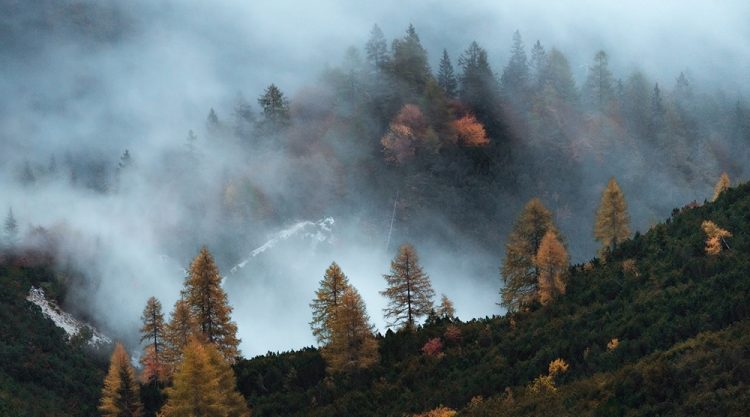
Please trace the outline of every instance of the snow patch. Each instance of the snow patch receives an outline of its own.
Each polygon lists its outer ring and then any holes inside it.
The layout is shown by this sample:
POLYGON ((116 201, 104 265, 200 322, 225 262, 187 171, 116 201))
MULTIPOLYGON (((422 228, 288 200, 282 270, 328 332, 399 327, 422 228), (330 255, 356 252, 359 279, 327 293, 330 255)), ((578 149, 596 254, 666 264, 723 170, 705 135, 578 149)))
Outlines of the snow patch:
POLYGON ((280 231, 264 244, 250 252, 247 258, 230 269, 230 274, 234 274, 247 265, 252 259, 275 246, 282 241, 287 240, 294 236, 299 235, 306 239, 311 239, 315 245, 330 239, 332 232, 332 228, 335 222, 331 216, 315 222, 311 221, 304 221, 296 223, 289 227, 280 231))
POLYGON ((112 343, 111 339, 100 332, 92 326, 82 321, 77 319, 70 314, 60 309, 56 303, 47 299, 44 291, 40 288, 32 287, 29 292, 26 298, 28 301, 40 307, 44 315, 52 320, 57 326, 61 328, 71 337, 79 333, 82 328, 86 327, 91 330, 92 336, 89 341, 89 345, 95 347, 112 343))

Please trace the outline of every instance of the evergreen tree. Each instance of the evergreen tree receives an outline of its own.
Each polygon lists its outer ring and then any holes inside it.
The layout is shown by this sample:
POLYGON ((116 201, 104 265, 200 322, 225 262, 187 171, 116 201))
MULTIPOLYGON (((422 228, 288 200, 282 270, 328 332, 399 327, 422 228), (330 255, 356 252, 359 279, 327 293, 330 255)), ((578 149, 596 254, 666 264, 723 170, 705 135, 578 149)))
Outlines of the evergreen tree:
POLYGON ((194 130, 189 130, 186 138, 186 142, 185 145, 187 150, 190 155, 195 155, 196 151, 196 147, 197 137, 193 131, 194 130))
POLYGON ((365 48, 367 57, 367 61, 374 69, 381 70, 387 66, 389 62, 389 58, 386 40, 382 31, 376 23, 371 30, 370 38, 366 44, 365 48))
POLYGON ((415 249, 410 244, 402 244, 397 255, 391 263, 391 274, 384 275, 388 288, 380 293, 389 299, 388 307, 384 309, 385 318, 389 321, 388 327, 405 327, 413 329, 417 318, 428 315, 432 311, 434 294, 429 277, 423 271, 418 261, 418 256, 415 249))
POLYGON ((166 390, 168 400, 159 414, 164 417, 200 416, 205 417, 249 417, 250 413, 244 401, 237 392, 235 379, 230 366, 224 359, 222 354, 210 345, 204 345, 192 338, 183 351, 183 359, 177 368, 173 380, 173 385, 166 390))
POLYGON ((141 363, 144 365, 144 370, 149 371, 144 374, 146 382, 153 379, 160 381, 164 381, 166 377, 166 368, 164 339, 165 337, 165 327, 164 318, 160 301, 154 297, 150 297, 147 301, 146 306, 141 317, 143 325, 141 329, 141 343, 146 342, 145 353, 142 357, 141 363))
POLYGON ((448 98, 454 98, 457 96, 458 88, 458 82, 449 56, 446 49, 444 49, 442 58, 441 58, 437 80, 440 87, 448 98))
POLYGON ((257 100, 263 112, 263 120, 260 125, 267 131, 264 133, 273 133, 278 129, 286 127, 290 124, 290 118, 289 105, 288 101, 282 92, 275 84, 271 84, 257 100))
POLYGON ((336 310, 341 302, 341 298, 345 289, 349 287, 348 279, 337 264, 334 261, 326 270, 323 280, 320 281, 320 287, 316 292, 316 296, 310 305, 313 315, 313 319, 310 324, 313 334, 316 338, 319 344, 324 345, 329 343, 331 335, 331 324, 336 310))
POLYGON ((553 93, 555 98, 567 103, 574 103, 577 99, 577 91, 575 83, 569 63, 566 57, 558 50, 554 48, 549 52, 546 60, 546 64, 540 74, 540 83, 544 88, 553 93))
POLYGON ((423 47, 413 25, 409 25, 406 34, 403 38, 394 40, 391 48, 392 52, 391 60, 389 66, 390 73, 412 90, 412 93, 421 93, 432 76, 428 62, 427 52, 423 47))
POLYGON ((506 251, 501 270, 504 286, 501 292, 501 304, 510 311, 518 311, 532 302, 537 296, 538 284, 540 271, 534 260, 544 237, 549 231, 557 233, 550 211, 544 206, 538 198, 534 198, 527 203, 516 221, 506 244, 506 251))
POLYGON ((238 354, 239 339, 236 338, 237 326, 230 318, 232 308, 228 305, 227 296, 221 285, 221 277, 213 257, 204 245, 192 262, 189 273, 185 283, 185 298, 195 319, 197 327, 206 341, 215 345, 228 361, 233 362, 238 354))
POLYGON ((569 264, 569 258, 564 246, 557 237, 557 235, 553 230, 549 230, 544 236, 535 257, 534 262, 539 271, 538 284, 539 300, 543 305, 548 303, 556 297, 565 293, 566 284, 565 277, 569 264))
POLYGON ((656 83, 652 92, 650 103, 650 118, 648 126, 648 135, 654 142, 664 132, 666 121, 666 110, 658 83, 656 83))
POLYGON ((130 363, 130 359, 121 343, 117 343, 111 358, 109 370, 104 381, 104 385, 99 409, 104 417, 140 417, 142 414, 142 407, 139 394, 139 386, 136 380, 135 372, 130 363))
POLYGON ((627 205, 623 194, 615 178, 612 177, 603 191, 597 214, 594 231, 595 238, 603 244, 602 250, 613 250, 629 236, 629 216, 627 212, 627 205))
POLYGON ((182 360, 182 352, 192 337, 199 337, 200 334, 187 302, 183 300, 178 300, 175 305, 171 315, 169 323, 166 325, 164 335, 164 357, 166 362, 173 368, 182 360))
POLYGON ((455 317, 456 311, 455 313, 455 308, 453 303, 445 294, 441 294, 441 302, 436 312, 436 314, 440 317, 449 319, 455 317))
POLYGON ((728 174, 725 172, 721 174, 720 178, 715 185, 713 195, 711 199, 712 202, 716 201, 720 195, 722 193, 727 190, 730 186, 730 180, 728 174))
POLYGON ((255 124, 256 120, 250 104, 242 95, 238 95, 235 101, 233 119, 234 119, 233 126, 234 135, 239 138, 243 139, 247 139, 252 136, 253 127, 255 124))
POLYGON ((520 33, 517 29, 514 33, 510 59, 501 76, 500 82, 502 90, 506 99, 513 101, 523 100, 526 93, 529 77, 529 67, 527 57, 520 33))
POLYGON ((341 303, 337 308, 332 322, 330 342, 321 352, 328 365, 329 373, 349 372, 369 367, 379 361, 378 344, 373 335, 373 329, 363 301, 356 289, 347 285, 341 297, 341 303))
POLYGON ((489 92, 497 91, 497 86, 494 75, 489 64, 486 50, 480 47, 476 42, 472 42, 468 48, 459 58, 458 64, 462 69, 460 80, 460 99, 470 105, 473 103, 479 104, 484 96, 489 92))
POLYGON ((532 87, 535 91, 539 91, 543 87, 541 79, 546 66, 547 66, 547 55, 545 50, 538 39, 532 48, 531 57, 529 64, 530 74, 530 82, 532 87))
POLYGON ((641 72, 637 71, 632 74, 627 80, 624 91, 623 110, 628 126, 632 132, 642 138, 647 136, 651 116, 650 111, 650 96, 648 83, 645 77, 641 72))
POLYGON ((29 161, 24 161, 23 167, 20 173, 20 182, 24 185, 28 186, 34 184, 36 181, 36 176, 32 167, 29 161))
POLYGON ((584 85, 584 91, 588 104, 594 109, 601 111, 606 111, 610 101, 614 99, 613 78, 608 66, 608 58, 606 53, 600 50, 594 57, 594 64, 590 67, 587 79, 584 85))
POLYGON ((209 133, 213 134, 217 133, 220 129, 221 125, 218 117, 214 109, 210 107, 210 110, 206 120, 206 128, 209 133))
POLYGON ((14 215, 12 208, 9 208, 8 213, 5 219, 4 224, 4 234, 6 244, 11 247, 16 245, 18 241, 18 234, 19 234, 17 221, 14 215))

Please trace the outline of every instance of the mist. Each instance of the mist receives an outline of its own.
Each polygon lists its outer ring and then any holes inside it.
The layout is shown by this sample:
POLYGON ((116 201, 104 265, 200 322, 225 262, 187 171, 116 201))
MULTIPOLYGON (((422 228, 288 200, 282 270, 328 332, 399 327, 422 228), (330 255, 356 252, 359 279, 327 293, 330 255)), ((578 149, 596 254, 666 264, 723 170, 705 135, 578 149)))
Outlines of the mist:
MULTIPOLYGON (((245 356, 294 349, 315 344, 309 328, 310 302, 327 266, 336 261, 365 299, 369 315, 380 332, 387 330, 381 312, 386 302, 379 294, 399 243, 414 243, 437 294, 444 293, 453 300, 462 320, 499 314, 500 268, 504 239, 527 196, 523 192, 492 197, 498 222, 504 225, 488 245, 447 220, 436 206, 407 219, 396 197, 409 187, 395 185, 388 197, 367 192, 366 173, 352 173, 331 162, 335 158, 366 159, 367 146, 341 132, 329 130, 321 137, 327 152, 312 153, 257 142, 253 148, 227 140, 236 104, 243 99, 258 113, 257 97, 273 82, 289 97, 300 138, 322 129, 315 117, 331 95, 320 86, 324 72, 340 66, 348 47, 362 48, 376 22, 389 40, 399 37, 413 23, 435 69, 444 47, 454 61, 474 39, 487 49, 493 70, 500 72, 508 60, 514 30, 521 32, 527 51, 536 40, 566 53, 578 85, 582 84, 595 52, 606 49, 615 78, 625 79, 634 70, 644 71, 650 82, 671 87, 681 71, 707 95, 727 95, 729 102, 746 99, 750 82, 750 4, 742 1, 605 4, 601 2, 483 1, 461 4, 439 1, 365 3, 334 0, 303 4, 289 0, 270 2, 194 1, 64 2, 40 1, 26 2, 0 1, 3 73, 0 84, 0 211, 11 208, 27 236, 40 226, 59 237, 59 257, 86 277, 69 295, 65 305, 96 322, 105 331, 135 346, 141 312, 149 296, 160 298, 167 314, 178 297, 189 262, 203 244, 214 252, 223 275, 245 356), (318 222, 329 217, 335 220, 322 240, 305 232, 283 239, 258 256, 248 258, 250 253, 300 221, 318 222), (212 132, 205 118, 213 108, 226 131, 212 132), (126 149, 132 157, 131 165, 117 167, 126 149), (248 263, 235 274, 229 271, 245 259, 248 263), (394 203, 400 210, 390 231, 394 203), (185 139, 191 129, 197 137, 194 143, 185 139)), ((584 166, 576 188, 591 199, 586 211, 556 215, 576 263, 596 256, 590 229, 596 197, 609 177, 620 172, 635 230, 642 231, 669 215, 671 208, 707 198, 720 171, 732 170, 734 181, 748 178, 748 171, 730 147, 710 151, 730 156, 708 159, 691 179, 678 178, 641 158, 609 154, 584 166)))

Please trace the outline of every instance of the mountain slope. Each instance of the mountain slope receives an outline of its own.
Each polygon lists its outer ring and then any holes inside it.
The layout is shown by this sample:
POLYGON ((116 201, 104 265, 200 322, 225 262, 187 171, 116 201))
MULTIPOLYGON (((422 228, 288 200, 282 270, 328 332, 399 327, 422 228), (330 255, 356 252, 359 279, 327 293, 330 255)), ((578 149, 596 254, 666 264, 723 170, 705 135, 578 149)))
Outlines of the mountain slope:
POLYGON ((750 364, 746 338, 738 335, 748 327, 750 284, 750 184, 724 192, 717 202, 675 211, 671 219, 621 245, 605 264, 598 260, 571 268, 567 294, 550 305, 514 315, 454 324, 461 332, 460 340, 452 340, 444 335, 450 323, 438 320, 427 324, 417 334, 387 334, 381 341, 381 364, 360 375, 325 377, 314 351, 265 356, 237 364, 240 388, 254 407, 254 416, 287 415, 323 416, 327 415, 376 416, 423 412, 442 404, 461 411, 466 415, 505 415, 503 410, 516 410, 508 415, 536 415, 549 404, 557 405, 563 415, 704 415, 721 407, 723 415, 747 415, 747 387, 750 381, 747 369, 750 364), (555 380, 559 391, 548 396, 533 393, 526 388, 537 376, 546 374, 549 362, 560 357, 570 365, 569 371, 555 380), (733 233, 728 249, 716 257, 704 254, 705 236, 700 226, 704 220, 710 220, 733 233), (440 337, 446 347, 443 355, 427 356, 419 351, 429 338, 440 337), (615 348, 607 347, 616 338, 615 348))
POLYGON ((98 416, 97 407, 103 374, 102 364, 83 351, 82 346, 86 341, 67 343, 68 338, 65 332, 43 314, 41 309, 25 299, 32 285, 54 288, 53 273, 45 267, 20 265, 24 261, 3 256, 0 266, 0 416, 98 416))

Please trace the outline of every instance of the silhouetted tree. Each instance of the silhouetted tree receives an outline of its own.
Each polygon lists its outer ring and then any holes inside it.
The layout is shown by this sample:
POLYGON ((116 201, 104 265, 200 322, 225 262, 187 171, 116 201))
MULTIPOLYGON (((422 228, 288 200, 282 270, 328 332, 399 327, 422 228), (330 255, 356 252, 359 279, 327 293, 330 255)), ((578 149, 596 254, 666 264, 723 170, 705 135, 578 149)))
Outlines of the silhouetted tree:
POLYGON ((384 309, 385 318, 389 322, 387 327, 401 327, 414 328, 418 318, 427 315, 432 311, 434 294, 429 277, 423 271, 419 263, 418 256, 415 249, 410 244, 402 244, 399 249, 397 256, 391 263, 391 273, 384 275, 387 285, 387 289, 381 292, 389 301, 388 307, 384 309))

